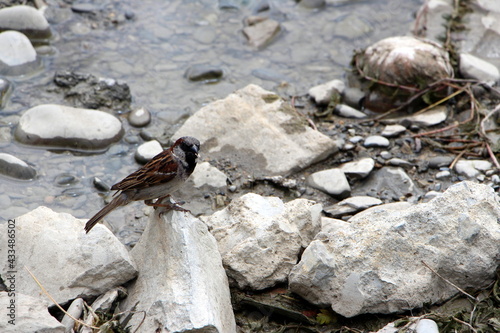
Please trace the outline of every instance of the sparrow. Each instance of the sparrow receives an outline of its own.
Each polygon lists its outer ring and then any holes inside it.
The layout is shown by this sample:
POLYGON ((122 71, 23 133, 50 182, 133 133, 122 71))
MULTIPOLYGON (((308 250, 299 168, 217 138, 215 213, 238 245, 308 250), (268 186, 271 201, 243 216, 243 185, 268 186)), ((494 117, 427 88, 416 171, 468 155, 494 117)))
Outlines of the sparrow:
POLYGON ((87 233, 105 216, 117 207, 126 205, 133 201, 139 201, 144 200, 146 205, 158 207, 167 207, 176 210, 187 211, 176 204, 162 204, 161 201, 165 198, 169 197, 171 193, 178 189, 185 182, 195 169, 200 147, 200 143, 196 138, 187 136, 178 139, 170 148, 163 151, 154 157, 146 164, 141 168, 128 176, 118 183, 112 186, 110 190, 116 190, 113 200, 105 206, 90 219, 89 219, 84 228, 87 233), (154 203, 152 199, 158 199, 154 203))

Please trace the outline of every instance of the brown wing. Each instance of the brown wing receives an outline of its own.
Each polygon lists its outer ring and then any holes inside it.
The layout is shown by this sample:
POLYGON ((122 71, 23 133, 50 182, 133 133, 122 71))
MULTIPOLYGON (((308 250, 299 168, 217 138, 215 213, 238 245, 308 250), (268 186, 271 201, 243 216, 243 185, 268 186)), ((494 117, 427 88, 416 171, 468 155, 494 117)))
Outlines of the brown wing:
POLYGON ((122 191, 131 189, 148 187, 161 184, 172 180, 177 175, 177 164, 173 159, 170 149, 162 151, 141 168, 128 176, 118 183, 111 187, 112 190, 122 190, 122 191))

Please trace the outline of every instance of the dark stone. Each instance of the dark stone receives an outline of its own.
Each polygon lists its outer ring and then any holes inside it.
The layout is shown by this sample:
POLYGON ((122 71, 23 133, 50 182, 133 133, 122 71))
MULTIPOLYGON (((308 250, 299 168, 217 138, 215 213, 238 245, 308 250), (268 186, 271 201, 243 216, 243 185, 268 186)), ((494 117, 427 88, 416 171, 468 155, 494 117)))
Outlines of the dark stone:
POLYGON ((188 68, 185 73, 185 77, 192 81, 216 82, 220 80, 223 76, 223 70, 219 68, 213 66, 202 64, 193 65, 188 68))

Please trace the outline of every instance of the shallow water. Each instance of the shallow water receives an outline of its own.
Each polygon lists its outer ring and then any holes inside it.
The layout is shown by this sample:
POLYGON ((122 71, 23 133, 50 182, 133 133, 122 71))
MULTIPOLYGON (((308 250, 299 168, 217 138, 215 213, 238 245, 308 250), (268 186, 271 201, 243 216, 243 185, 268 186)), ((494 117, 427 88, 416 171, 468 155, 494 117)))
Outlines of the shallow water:
MULTIPOLYGON (((56 36, 50 43, 52 51, 42 56, 43 69, 34 75, 23 78, 9 78, 15 85, 10 101, 0 113, 0 126, 8 126, 14 129, 20 114, 30 107, 45 103, 67 104, 60 93, 54 90, 52 79, 56 70, 70 70, 116 79, 129 85, 133 96, 133 108, 144 107, 153 113, 151 128, 173 133, 180 120, 210 101, 223 98, 230 93, 251 83, 256 84, 285 96, 303 95, 314 85, 345 76, 353 50, 363 48, 385 37, 409 34, 415 13, 423 0, 328 1, 324 8, 311 10, 301 7, 291 0, 270 1, 271 9, 260 14, 281 22, 282 31, 272 43, 260 51, 249 46, 242 32, 244 19, 253 14, 260 1, 233 0, 223 2, 236 4, 238 8, 221 10, 217 1, 158 1, 154 0, 134 1, 96 1, 97 14, 76 14, 68 7, 58 8, 56 1, 47 1, 54 6, 46 12, 56 36), (219 83, 209 84, 190 82, 183 77, 187 68, 194 64, 209 64, 223 69, 224 77, 219 83), (122 19, 125 13, 134 15, 133 19, 122 19), (118 18, 119 24, 110 23, 109 18, 118 18)), ((0 150, 14 155, 35 166, 38 172, 38 178, 27 183, 0 177, 0 219, 4 220, 15 217, 40 205, 46 205, 59 212, 67 212, 79 218, 89 218, 103 204, 92 184, 92 177, 97 176, 110 185, 116 183, 138 167, 133 158, 136 145, 123 141, 104 154, 79 156, 66 152, 60 153, 24 146, 14 142, 4 145, 0 150), (64 186, 55 185, 55 177, 62 174, 74 175, 75 183, 64 186)), ((122 211, 113 213, 107 218, 116 229, 123 229, 123 216, 134 219, 122 211)), ((128 138, 138 136, 140 129, 130 128, 124 120, 128 138)))

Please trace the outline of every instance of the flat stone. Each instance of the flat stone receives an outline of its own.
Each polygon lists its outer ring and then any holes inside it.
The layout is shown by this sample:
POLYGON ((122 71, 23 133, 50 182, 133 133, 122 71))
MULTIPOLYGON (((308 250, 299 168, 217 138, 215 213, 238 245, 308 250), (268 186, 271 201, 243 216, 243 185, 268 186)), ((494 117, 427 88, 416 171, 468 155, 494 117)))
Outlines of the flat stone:
MULTIPOLYGON (((101 224, 96 225, 90 234, 86 234, 84 230, 85 220, 77 219, 66 213, 57 213, 46 207, 40 206, 34 210, 19 217, 15 218, 16 247, 28 255, 18 256, 16 263, 18 270, 25 266, 38 278, 58 304, 65 303, 77 297, 90 298, 123 284, 136 276, 137 272, 127 250, 112 233, 112 232, 101 224)), ((29 274, 18 274, 16 281, 16 289, 30 296, 45 300, 46 296, 40 292, 40 288, 33 280, 29 274)), ((4 261, 0 266, 0 272, 9 272, 8 262, 4 261)), ((0 247, 0 255, 6 259, 8 247, 0 247)), ((7 244, 7 233, 1 233, 0 240, 1 244, 7 244)))
POLYGON ((212 165, 208 162, 203 162, 198 164, 189 179, 194 183, 194 188, 199 188, 205 185, 217 188, 223 187, 227 186, 227 176, 221 171, 212 165))
POLYGON ((454 158, 453 156, 447 156, 439 155, 441 156, 436 156, 429 158, 429 167, 431 168, 438 169, 442 167, 447 167, 453 162, 454 158))
POLYGON ((406 131, 406 127, 403 126, 398 124, 394 124, 396 125, 387 125, 383 130, 381 134, 382 136, 387 137, 394 137, 398 136, 406 131))
POLYGON ((302 169, 329 156, 338 151, 338 142, 314 130, 278 96, 255 85, 250 85, 222 99, 211 103, 205 106, 188 119, 178 131, 173 135, 172 140, 188 135, 193 136, 200 140, 203 147, 203 153, 215 159, 220 158, 225 159, 230 155, 232 163, 239 166, 243 171, 254 177, 262 177, 278 175, 285 176, 302 169))
POLYGON ((495 280, 500 248, 500 226, 497 221, 500 214, 500 203, 497 195, 490 186, 469 182, 462 182, 451 187, 442 195, 426 203, 415 205, 403 210, 389 211, 383 209, 384 205, 373 207, 349 219, 349 224, 332 232, 321 231, 302 254, 301 260, 292 270, 289 276, 289 289, 311 302, 323 306, 330 305, 333 311, 345 317, 352 317, 367 313, 396 313, 409 311, 427 304, 441 303, 459 293, 455 287, 443 282, 423 262, 434 270, 455 277, 453 282, 466 290, 479 290, 488 286, 495 280))
POLYGON ((52 35, 49 24, 42 11, 40 11, 30 6, 20 5, 0 9, 0 31, 15 30, 25 35, 30 39, 34 40, 50 38, 52 35))
POLYGON ((338 168, 346 175, 353 178, 358 179, 366 178, 370 174, 373 169, 375 165, 375 161, 369 157, 365 157, 367 158, 362 158, 356 161, 348 162, 343 164, 338 168))
POLYGON ((33 107, 22 114, 17 128, 15 134, 16 139, 22 143, 31 145, 42 146, 48 146, 52 148, 60 148, 78 151, 86 151, 101 150, 106 148, 111 144, 121 139, 124 132, 120 120, 111 114, 102 111, 87 109, 79 109, 66 106, 50 104, 46 104, 33 107))
POLYGON ((349 118, 362 119, 367 117, 368 116, 364 113, 350 106, 344 104, 340 104, 335 107, 335 108, 334 112, 338 115, 342 117, 349 118))
POLYGON ((34 49, 29 39, 22 33, 15 31, 6 31, 1 33, 0 34, 0 75, 18 76, 34 72, 40 67, 40 62, 34 49))
POLYGON ((134 315, 128 325, 132 326, 132 331, 138 328, 138 333, 163 332, 207 332, 230 333, 236 332, 236 325, 231 303, 228 281, 216 241, 205 224, 188 213, 158 208, 152 217, 139 241, 131 251, 131 255, 138 264, 139 276, 128 288, 128 296, 120 305, 120 311, 145 311, 146 316, 134 315))
POLYGON ((0 174, 6 175, 14 178, 27 180, 35 178, 36 174, 36 170, 25 162, 18 158, 12 155, 5 153, 0 153, 0 174))
POLYGON ((379 205, 383 203, 380 199, 368 196, 355 196, 343 200, 334 205, 324 208, 324 211, 333 217, 341 217, 345 215, 351 215, 359 212, 373 206, 379 205))
POLYGON ((243 34, 247 37, 249 44, 257 48, 262 48, 266 46, 277 36, 281 29, 279 22, 271 19, 266 19, 255 24, 247 27, 243 28, 243 34))
POLYGON ((492 163, 486 160, 468 160, 460 159, 455 165, 455 171, 460 174, 464 175, 469 178, 477 177, 483 172, 488 170, 492 168, 492 163))
POLYGON ((156 140, 151 140, 153 141, 149 141, 142 144, 138 147, 134 156, 137 161, 138 162, 144 164, 151 160, 152 158, 163 151, 163 149, 160 143, 156 140))
POLYGON ((128 120, 131 125, 135 127, 143 127, 149 124, 151 120, 151 115, 149 111, 144 108, 140 108, 130 112, 128 116, 128 120))
POLYGON ((398 158, 392 158, 386 162, 392 166, 394 166, 406 168, 410 168, 414 166, 414 164, 406 160, 398 158))
POLYGON ((339 169, 329 169, 327 170, 319 171, 312 174, 307 178, 308 185, 331 195, 339 199, 343 199, 350 196, 351 190, 350 186, 345 175, 343 171, 339 169))
POLYGON ((382 168, 371 172, 364 182, 355 188, 352 195, 365 195, 377 197, 385 201, 406 200, 414 202, 418 200, 418 197, 422 194, 422 190, 418 188, 402 168, 398 167, 384 167, 382 168))
POLYGON ((319 85, 313 87, 309 89, 308 93, 310 97, 314 100, 317 105, 328 105, 332 97, 335 92, 340 95, 342 95, 345 89, 345 85, 343 81, 339 80, 333 80, 326 83, 319 85))
POLYGON ((500 79, 500 74, 499 70, 496 66, 491 63, 470 54, 464 53, 460 53, 460 62, 459 66, 461 74, 465 78, 473 79, 481 81, 488 82, 492 84, 496 82, 500 79))
POLYGON ((214 82, 219 81, 223 76, 223 70, 217 67, 204 64, 196 64, 198 65, 193 65, 188 68, 185 73, 185 77, 191 81, 195 81, 214 82))
POLYGON ((363 144, 364 147, 380 147, 385 148, 389 146, 390 144, 389 140, 386 138, 382 136, 374 135, 375 136, 370 136, 366 138, 363 144))

